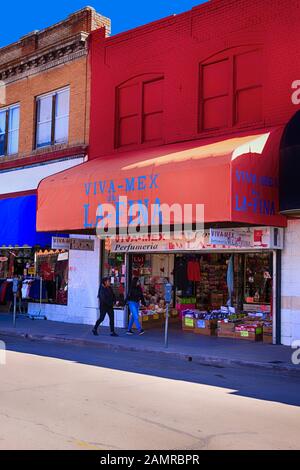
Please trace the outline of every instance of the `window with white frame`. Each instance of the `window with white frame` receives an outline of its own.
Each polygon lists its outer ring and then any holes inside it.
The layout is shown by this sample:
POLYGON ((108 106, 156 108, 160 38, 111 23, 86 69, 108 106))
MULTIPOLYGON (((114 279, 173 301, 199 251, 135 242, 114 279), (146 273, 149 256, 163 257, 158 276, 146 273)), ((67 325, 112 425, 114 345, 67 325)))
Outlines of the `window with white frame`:
POLYGON ((10 155, 18 153, 19 137, 20 106, 17 104, 4 108, 0 108, 0 156, 10 155))
POLYGON ((37 108, 36 131, 36 148, 58 144, 65 143, 68 141, 69 113, 69 105, 70 91, 68 87, 49 94, 37 97, 37 108))

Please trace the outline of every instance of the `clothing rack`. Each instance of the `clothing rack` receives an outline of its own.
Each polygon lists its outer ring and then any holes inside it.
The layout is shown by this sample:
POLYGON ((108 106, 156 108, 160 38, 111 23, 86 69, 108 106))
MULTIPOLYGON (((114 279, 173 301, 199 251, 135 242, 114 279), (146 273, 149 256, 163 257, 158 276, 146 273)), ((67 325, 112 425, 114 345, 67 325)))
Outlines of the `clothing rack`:
POLYGON ((33 278, 26 278, 29 279, 33 279, 38 280, 40 281, 39 302, 39 307, 40 305, 39 312, 36 314, 30 314, 26 315, 32 320, 36 320, 34 319, 41 320, 47 320, 47 317, 44 315, 42 315, 42 295, 43 281, 42 277, 35 276, 37 277, 33 278))
MULTIPOLYGON (((20 291, 22 288, 24 281, 38 281, 39 285, 38 298, 36 297, 38 301, 39 305, 39 310, 37 314, 33 314, 23 313, 22 307, 24 303, 30 301, 31 297, 22 297, 22 292, 20 297, 17 298, 16 308, 18 312, 17 315, 29 318, 33 320, 36 319, 47 319, 47 317, 42 314, 43 287, 43 279, 39 276, 35 276, 33 277, 29 276, 25 276, 24 278, 19 280, 20 284, 20 291)), ((9 305, 8 313, 10 313, 13 309, 14 301, 13 297, 7 301, 9 305)), ((10 278, 6 278, 0 280, 8 283, 12 283, 14 279, 10 278)))

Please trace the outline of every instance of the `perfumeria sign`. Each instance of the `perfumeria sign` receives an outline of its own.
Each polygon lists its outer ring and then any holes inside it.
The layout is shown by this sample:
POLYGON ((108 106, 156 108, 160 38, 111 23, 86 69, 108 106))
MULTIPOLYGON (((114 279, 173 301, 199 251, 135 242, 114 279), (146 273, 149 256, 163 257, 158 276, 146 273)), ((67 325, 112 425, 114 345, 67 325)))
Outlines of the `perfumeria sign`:
POLYGON ((147 253, 198 251, 244 251, 272 249, 283 249, 283 230, 279 228, 265 227, 252 227, 250 228, 239 228, 219 230, 197 230, 189 232, 175 232, 171 234, 167 232, 128 236, 118 235, 115 237, 107 237, 105 241, 105 246, 108 251, 119 253, 128 253, 149 252, 147 253))

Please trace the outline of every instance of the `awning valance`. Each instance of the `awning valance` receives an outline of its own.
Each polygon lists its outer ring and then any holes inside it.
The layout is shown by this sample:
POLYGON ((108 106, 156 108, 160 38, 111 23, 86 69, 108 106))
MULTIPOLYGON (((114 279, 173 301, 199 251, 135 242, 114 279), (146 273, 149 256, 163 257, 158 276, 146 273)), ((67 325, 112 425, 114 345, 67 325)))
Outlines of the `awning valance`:
POLYGON ((149 204, 204 204, 205 222, 230 222, 246 224, 273 226, 286 226, 285 218, 278 214, 278 182, 279 144, 283 129, 277 128, 250 134, 244 133, 234 137, 193 141, 130 152, 117 152, 112 155, 98 158, 42 180, 38 188, 37 230, 42 231, 73 231, 94 228, 97 222, 96 214, 102 204, 110 202, 116 205, 120 196, 127 196, 130 205, 137 201, 149 204))
POLYGON ((37 199, 36 195, 28 195, 26 196, 22 196, 3 199, 0 199, 0 215, 1 219, 0 228, 0 248, 5 247, 23 247, 25 246, 32 247, 36 245, 44 246, 51 245, 51 234, 37 233, 36 230, 36 217, 37 199))

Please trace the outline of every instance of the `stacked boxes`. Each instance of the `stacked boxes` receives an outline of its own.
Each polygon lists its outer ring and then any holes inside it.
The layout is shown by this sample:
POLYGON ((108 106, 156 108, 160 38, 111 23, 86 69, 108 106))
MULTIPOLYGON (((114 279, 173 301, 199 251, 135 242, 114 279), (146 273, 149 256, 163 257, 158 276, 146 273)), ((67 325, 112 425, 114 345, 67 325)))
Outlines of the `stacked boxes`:
POLYGON ((195 328, 194 332, 197 334, 208 336, 216 336, 217 332, 217 320, 211 320, 195 319, 195 328))
POLYGON ((269 315, 260 312, 251 314, 239 313, 235 313, 234 309, 230 309, 222 306, 220 310, 205 311, 201 311, 194 309, 187 309, 182 311, 182 327, 184 331, 192 331, 197 334, 208 336, 217 336, 223 338, 227 338, 254 341, 264 341, 268 343, 272 343, 272 320, 269 315))
POLYGON ((143 329, 147 329, 149 327, 161 327, 163 322, 163 314, 155 311, 144 311, 146 312, 141 311, 140 313, 139 320, 141 324, 143 329))
POLYGON ((257 324, 242 324, 235 327, 235 334, 236 338, 240 339, 244 339, 254 341, 262 341, 262 337, 263 329, 261 325, 257 324))
POLYGON ((190 331, 194 332, 195 324, 195 320, 194 318, 190 316, 184 315, 182 318, 182 327, 183 331, 190 331))
POLYGON ((229 338, 235 338, 235 323, 231 321, 219 320, 217 324, 218 328, 217 332, 218 336, 218 337, 229 338))

